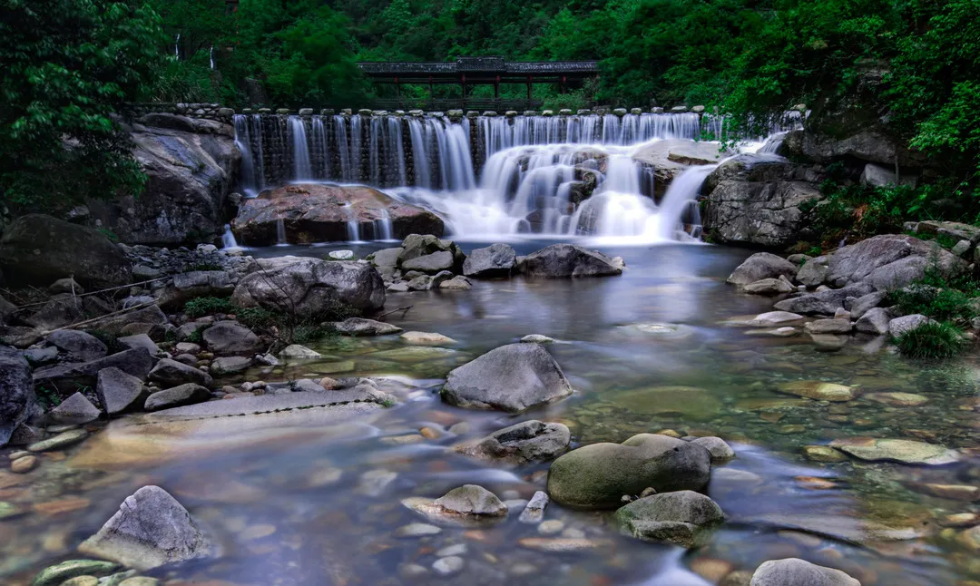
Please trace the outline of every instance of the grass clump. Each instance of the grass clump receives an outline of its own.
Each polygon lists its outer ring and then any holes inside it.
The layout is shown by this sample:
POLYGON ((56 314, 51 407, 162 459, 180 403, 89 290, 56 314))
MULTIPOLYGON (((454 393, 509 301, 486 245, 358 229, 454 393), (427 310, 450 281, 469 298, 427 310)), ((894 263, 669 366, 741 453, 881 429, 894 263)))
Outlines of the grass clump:
POLYGON ((210 297, 200 297, 186 302, 184 309, 184 313, 189 317, 193 318, 220 313, 235 313, 236 308, 229 298, 210 297))
POLYGON ((980 286, 969 276, 949 279, 937 268, 933 266, 927 269, 923 278, 902 289, 889 293, 887 303, 898 306, 904 315, 921 314, 941 322, 947 322, 959 326, 968 326, 971 321, 980 315, 980 286))
POLYGON ((947 359, 957 355, 966 348, 966 340, 959 328, 951 324, 942 322, 928 322, 902 334, 896 339, 896 343, 902 354, 910 358, 931 359, 947 359))

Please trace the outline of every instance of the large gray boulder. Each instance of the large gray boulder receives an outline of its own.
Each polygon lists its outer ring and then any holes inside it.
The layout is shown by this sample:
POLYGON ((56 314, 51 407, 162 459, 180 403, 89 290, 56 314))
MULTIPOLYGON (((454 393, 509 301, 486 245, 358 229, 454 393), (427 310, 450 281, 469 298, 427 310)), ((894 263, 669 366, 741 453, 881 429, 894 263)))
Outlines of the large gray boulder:
POLYGON ((880 291, 899 289, 923 277, 928 267, 934 267, 944 274, 953 275, 966 271, 967 263, 940 247, 937 243, 924 241, 911 236, 889 234, 876 236, 842 248, 830 257, 828 264, 827 282, 837 287, 855 283, 865 283, 880 291))
POLYGON ((76 392, 65 400, 60 404, 49 412, 48 417, 53 422, 64 425, 80 425, 89 423, 98 419, 102 412, 94 405, 80 392, 76 392))
POLYGON ((18 218, 6 228, 0 241, 0 267, 8 280, 16 284, 29 284, 47 286, 59 279, 72 276, 77 282, 91 290, 131 283, 132 266, 122 249, 97 230, 62 221, 42 214, 29 214, 18 218))
POLYGON ((227 197, 237 179, 241 155, 234 142, 234 129, 229 125, 209 120, 198 120, 165 114, 155 114, 154 126, 141 125, 132 135, 135 157, 147 178, 145 189, 138 197, 124 197, 113 200, 89 202, 93 217, 115 233, 123 243, 166 246, 202 242, 210 243, 221 233, 226 222, 227 197), (167 123, 162 122, 164 117, 170 117, 167 123), (180 124, 172 121, 181 118, 180 124))
POLYGON ((572 388, 556 361, 541 345, 517 343, 499 347, 450 372, 442 392, 443 400, 452 405, 466 408, 499 410, 514 413, 519 413, 538 405, 555 401, 571 394, 572 388))
POLYGON ((142 380, 115 367, 109 367, 100 371, 97 377, 96 392, 104 410, 110 416, 142 408, 148 392, 142 380))
POLYGON ((249 329, 234 321, 219 321, 204 331, 202 337, 209 350, 218 356, 232 356, 236 355, 251 356, 264 350, 266 346, 261 339, 249 329))
POLYGON ((848 298, 859 298, 872 292, 873 287, 865 283, 856 283, 840 289, 831 289, 803 295, 782 300, 773 306, 777 310, 801 314, 826 314, 833 315, 839 309, 844 308, 845 302, 848 298))
POLYGON ((493 493, 478 485, 464 485, 450 491, 438 499, 429 499, 421 497, 413 497, 402 500, 402 504, 436 523, 449 526, 478 527, 499 522, 506 518, 508 507, 493 493))
POLYGON ((181 385, 187 383, 192 383, 203 386, 209 387, 213 384, 212 377, 207 373, 194 367, 186 365, 171 359, 161 359, 156 365, 148 374, 149 380, 156 382, 165 387, 181 385))
POLYGON ((168 564, 175 564, 191 560, 214 557, 219 550, 199 524, 181 504, 162 488, 153 485, 141 488, 123 502, 118 512, 94 535, 79 545, 79 552, 97 557, 114 561, 139 571, 145 571, 168 564))
POLYGON ((452 269, 455 263, 453 253, 449 251, 437 251, 432 253, 407 260, 402 263, 401 267, 403 271, 420 271, 426 273, 433 274, 452 269))
POLYGON ((752 255, 736 268, 726 281, 733 285, 745 286, 766 279, 777 279, 782 276, 790 279, 794 277, 797 271, 797 267, 782 257, 769 253, 761 252, 752 255))
POLYGON ((510 245, 497 243, 485 248, 474 249, 463 263, 463 274, 468 277, 484 278, 493 277, 509 276, 514 269, 516 262, 516 253, 510 245))
POLYGON ((813 564, 804 560, 796 558, 766 561, 756 570, 751 579, 750 586, 861 586, 860 582, 842 571, 813 564))
POLYGON ((51 344, 67 354, 66 359, 72 362, 88 362, 102 358, 107 355, 107 347, 101 340, 85 332, 73 330, 57 330, 48 335, 47 342, 51 344))
POLYGON ((35 385, 58 389, 64 392, 68 390, 74 391, 78 385, 89 386, 95 385, 98 373, 106 368, 115 367, 126 373, 141 379, 145 379, 157 360, 142 349, 130 349, 97 360, 81 363, 64 363, 38 370, 34 372, 35 385))
POLYGON ((662 435, 640 434, 630 438, 621 444, 601 443, 584 446, 561 456, 550 467, 548 479, 548 494, 558 503, 573 507, 593 509, 614 508, 620 505, 624 495, 637 496, 649 487, 659 492, 702 489, 709 482, 711 469, 711 454, 704 446, 662 435))
POLYGON ((746 244, 778 248, 785 247, 798 241, 807 224, 806 205, 820 200, 823 196, 817 186, 821 178, 821 170, 763 156, 741 154, 726 161, 717 167, 705 181, 701 191, 706 195, 702 219, 705 230, 716 242, 746 244))
POLYGON ((0 447, 6 445, 15 429, 32 415, 36 402, 36 397, 30 367, 23 355, 16 349, 0 345, 0 447))
POLYGON ((174 387, 151 394, 146 400, 143 408, 148 411, 155 411, 200 403, 207 401, 211 398, 211 394, 208 389, 200 385, 193 383, 186 383, 174 387))
POLYGON ((280 262, 270 268, 252 273, 241 280, 235 290, 232 299, 239 307, 260 307, 274 311, 294 312, 299 316, 313 316, 338 303, 346 305, 360 311, 370 312, 382 308, 385 300, 385 287, 381 276, 373 266, 365 262, 329 261, 306 258, 291 258, 280 262))
POLYGON ((648 541, 667 542, 691 549, 704 543, 708 535, 708 530, 722 523, 725 517, 720 507, 711 498, 693 491, 686 490, 653 495, 636 500, 617 510, 615 516, 620 527, 623 532, 636 538, 648 541))
POLYGON ((378 321, 364 318, 349 318, 341 322, 334 322, 333 326, 337 332, 345 335, 358 336, 369 336, 388 335, 402 332, 403 329, 388 323, 378 321))
POLYGON ((622 264, 597 251, 591 251, 580 246, 569 244, 556 244, 544 248, 526 256, 519 265, 519 269, 524 275, 532 277, 556 278, 579 277, 611 276, 622 274, 622 264))
POLYGON ((894 318, 889 321, 887 331, 894 337, 899 337, 906 333, 932 321, 926 316, 919 314, 914 314, 894 318))
POLYGON ((457 452, 474 458, 513 465, 522 465, 534 462, 550 461, 565 452, 568 448, 570 440, 570 431, 567 426, 559 423, 546 423, 532 419, 497 431, 484 438, 458 445, 453 449, 457 452))
POLYGON ((865 312, 855 324, 855 329, 859 332, 877 335, 883 335, 889 333, 889 324, 891 320, 891 314, 886 308, 875 307, 865 312))

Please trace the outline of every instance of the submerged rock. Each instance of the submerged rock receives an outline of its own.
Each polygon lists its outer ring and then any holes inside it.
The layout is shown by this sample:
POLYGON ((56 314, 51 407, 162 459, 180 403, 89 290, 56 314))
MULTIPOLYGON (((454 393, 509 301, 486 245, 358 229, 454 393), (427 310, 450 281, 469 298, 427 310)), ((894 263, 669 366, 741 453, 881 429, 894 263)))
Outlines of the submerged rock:
POLYGON ((456 446, 454 450, 459 453, 476 458, 516 465, 523 465, 531 462, 550 461, 567 450, 570 440, 570 432, 567 426, 559 423, 544 423, 540 421, 530 420, 499 430, 482 439, 456 446))
POLYGON ((338 333, 347 335, 358 336, 376 336, 393 334, 403 332, 402 328, 387 323, 364 318, 358 318, 349 318, 341 322, 335 322, 332 324, 338 333))
POLYGON ((108 575, 120 568, 117 563, 93 560, 68 560, 47 568, 37 575, 32 582, 30 586, 58 586, 73 578, 81 576, 88 576, 99 577, 108 575))
POLYGON ((400 338, 404 341, 410 344, 417 344, 426 345, 431 344, 435 345, 448 344, 455 344, 457 341, 444 335, 436 333, 413 331, 402 333, 400 338))
POLYGON ((322 358, 321 354, 306 347, 298 344, 291 344, 282 350, 279 357, 286 359, 315 359, 322 358))
POLYGON ((495 495, 479 485, 465 485, 450 491, 438 499, 430 499, 419 497, 406 498, 401 502, 407 507, 424 516, 431 521, 451 526, 476 527, 497 523, 506 517, 509 508, 495 495))
POLYGON ((542 522, 545 510, 550 500, 546 492, 540 491, 536 491, 519 516, 519 522, 529 524, 537 524, 542 522))
POLYGON ((959 461, 960 457, 958 452, 941 446, 911 440, 893 439, 879 439, 867 437, 856 437, 835 440, 829 445, 862 460, 875 461, 892 461, 907 464, 936 466, 950 464, 959 461))
POLYGON ((550 467, 548 479, 548 492, 554 501, 568 506, 584 508, 614 508, 620 506, 624 495, 638 495, 649 487, 659 492, 702 489, 710 480, 711 454, 704 446, 661 435, 639 434, 620 444, 606 443, 592 444, 572 451, 558 458, 550 467))
POLYGON ((758 568, 753 575, 749 586, 861 586, 860 582, 842 571, 813 564, 804 560, 793 558, 788 559, 767 561, 758 568))
POLYGON ((773 254, 764 252, 754 254, 737 267, 727 280, 728 283, 741 286, 746 286, 765 279, 778 279, 782 276, 789 278, 795 277, 797 267, 783 258, 773 254))
POLYGON ((588 250, 580 246, 569 244, 555 244, 527 255, 519 264, 519 270, 524 274, 531 277, 558 278, 577 277, 611 276, 623 274, 621 264, 599 252, 588 250))
POLYGON ((818 381, 794 381, 792 382, 782 383, 777 386, 779 392, 821 401, 842 402, 851 401, 857 397, 851 388, 843 385, 818 381))
POLYGON ((463 408, 494 409, 515 413, 522 412, 535 406, 560 399, 571 394, 572 388, 556 361, 541 345, 517 343, 500 347, 450 372, 442 392, 443 401, 463 408))
POLYGON ((144 571, 164 565, 183 562, 195 559, 214 557, 217 552, 217 548, 186 509, 161 487, 151 485, 143 487, 124 501, 119 510, 98 532, 79 546, 79 552, 115 561, 129 567, 144 571))
POLYGON ((620 527, 624 532, 637 538, 649 541, 664 541, 688 548, 696 547, 706 540, 708 530, 724 521, 724 514, 719 506, 707 496, 688 490, 657 494, 636 500, 617 510, 616 519, 620 527))

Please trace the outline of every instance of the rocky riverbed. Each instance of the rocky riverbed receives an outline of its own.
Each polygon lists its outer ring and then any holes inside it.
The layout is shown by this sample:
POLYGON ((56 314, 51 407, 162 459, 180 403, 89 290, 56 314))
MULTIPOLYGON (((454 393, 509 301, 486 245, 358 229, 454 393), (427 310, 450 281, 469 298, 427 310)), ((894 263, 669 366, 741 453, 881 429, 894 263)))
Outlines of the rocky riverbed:
MULTIPOLYGON (((112 300, 119 305, 147 306, 100 323, 94 336, 58 329, 84 317, 59 308, 107 282, 60 282, 36 307, 13 309, 4 333, 4 387, 39 391, 4 395, 11 444, 0 449, 11 465, 0 473, 0 576, 10 584, 411 584, 448 583, 719 585, 827 584, 967 586, 978 579, 977 369, 972 358, 945 364, 916 363, 896 355, 886 333, 898 317, 877 294, 880 282, 908 278, 932 252, 905 236, 854 245, 823 259, 767 257, 721 247, 669 246, 592 251, 554 243, 456 244, 430 237, 411 237, 400 244, 262 249, 236 257, 205 247, 190 251, 126 248, 117 263, 144 282, 112 300), (335 336, 284 346, 245 324, 246 310, 289 308, 301 315, 338 300, 374 319, 337 319, 335 336), (230 298, 236 305, 187 315, 186 302, 204 296, 230 298), (884 331, 867 331, 861 320, 876 309, 885 312, 884 331), (874 267, 860 254, 874 245, 874 267)), ((969 263, 951 255, 944 259, 952 271, 969 263)))

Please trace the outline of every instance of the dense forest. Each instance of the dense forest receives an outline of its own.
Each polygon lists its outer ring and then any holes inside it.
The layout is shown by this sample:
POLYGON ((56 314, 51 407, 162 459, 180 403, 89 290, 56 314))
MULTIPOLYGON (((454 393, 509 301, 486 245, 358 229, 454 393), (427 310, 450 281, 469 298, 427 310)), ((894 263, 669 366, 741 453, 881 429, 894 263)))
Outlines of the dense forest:
POLYGON ((572 107, 597 103, 614 106, 701 104, 720 110, 743 124, 803 103, 817 110, 832 104, 883 124, 937 171, 929 189, 903 195, 903 212, 954 196, 974 214, 973 191, 980 165, 980 3, 975 0, 551 0, 339 0, 330 4, 315 0, 243 0, 234 4, 204 0, 5 0, 0 8, 3 108, 0 177, 5 196, 29 202, 42 187, 69 182, 80 191, 139 188, 139 177, 116 138, 118 129, 110 116, 123 101, 212 101, 239 108, 260 103, 276 107, 358 107, 369 104, 375 90, 358 73, 359 60, 444 61, 467 55, 496 55, 519 60, 599 59, 602 81, 565 95, 546 95, 548 106, 572 107), (61 148, 64 134, 77 139, 73 149, 61 148))

